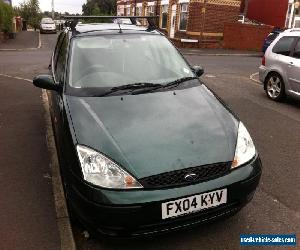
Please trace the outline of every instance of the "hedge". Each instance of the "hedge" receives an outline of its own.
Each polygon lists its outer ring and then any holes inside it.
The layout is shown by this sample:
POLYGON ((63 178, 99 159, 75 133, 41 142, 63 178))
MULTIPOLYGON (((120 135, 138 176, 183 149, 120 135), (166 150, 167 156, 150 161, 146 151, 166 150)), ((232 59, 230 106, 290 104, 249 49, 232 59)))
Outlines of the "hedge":
POLYGON ((5 3, 1 0, 0 1, 0 31, 7 32, 12 32, 12 20, 14 15, 13 14, 13 9, 10 5, 5 3))

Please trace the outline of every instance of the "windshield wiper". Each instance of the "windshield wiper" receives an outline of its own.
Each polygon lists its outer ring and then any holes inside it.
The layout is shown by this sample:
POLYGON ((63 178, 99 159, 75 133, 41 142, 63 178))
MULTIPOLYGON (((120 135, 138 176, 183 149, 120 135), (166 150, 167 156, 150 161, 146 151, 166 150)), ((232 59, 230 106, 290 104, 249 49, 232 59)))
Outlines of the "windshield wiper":
POLYGON ((177 87, 178 86, 182 83, 188 81, 196 79, 197 79, 199 78, 194 76, 192 77, 185 77, 177 79, 168 83, 164 85, 163 84, 163 88, 173 87, 177 87))
POLYGON ((196 79, 200 79, 199 78, 194 76, 195 77, 186 77, 180 78, 170 82, 164 84, 160 84, 162 85, 155 88, 145 91, 141 92, 142 91, 138 91, 137 95, 138 94, 145 92, 153 92, 159 89, 163 88, 163 89, 171 87, 176 87, 180 85, 181 83, 192 80, 196 79))
POLYGON ((95 95, 97 96, 101 96, 101 97, 110 95, 116 92, 123 90, 130 90, 130 93, 134 94, 138 94, 155 91, 156 90, 161 88, 176 87, 182 83, 188 81, 196 79, 198 79, 198 77, 184 77, 175 80, 166 84, 159 84, 147 82, 143 82, 130 84, 123 85, 111 88, 111 89, 104 93, 100 95, 95 95), (133 91, 138 89, 142 91, 133 92, 133 91))
POLYGON ((135 83, 131 84, 123 85, 116 87, 114 87, 110 90, 117 90, 134 89, 138 89, 152 87, 158 87, 163 85, 161 84, 149 83, 145 82, 143 83, 135 83))
POLYGON ((123 85, 111 88, 110 90, 106 92, 102 95, 100 96, 106 96, 121 90, 132 90, 139 89, 150 88, 163 87, 163 85, 161 84, 150 83, 144 82, 145 83, 140 82, 142 83, 136 83, 123 85))

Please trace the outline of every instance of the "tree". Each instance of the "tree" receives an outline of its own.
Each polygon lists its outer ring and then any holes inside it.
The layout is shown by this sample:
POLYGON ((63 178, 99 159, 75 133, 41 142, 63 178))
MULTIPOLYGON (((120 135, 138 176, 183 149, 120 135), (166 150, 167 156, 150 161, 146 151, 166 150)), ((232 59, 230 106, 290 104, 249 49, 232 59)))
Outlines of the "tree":
POLYGON ((43 14, 44 17, 49 17, 50 18, 52 14, 52 13, 48 11, 44 11, 43 14))
POLYGON ((10 5, 5 3, 1 0, 0 1, 0 31, 9 32, 13 31, 12 30, 12 21, 14 14, 13 9, 10 5))
POLYGON ((39 0, 27 0, 20 4, 20 5, 18 8, 21 16, 26 20, 28 24, 32 26, 35 30, 39 27, 40 21, 42 17, 40 10, 39 4, 39 0))
POLYGON ((116 0, 91 0, 82 6, 82 11, 84 15, 116 15, 116 9, 117 3, 116 5, 116 0))
POLYGON ((100 16, 101 15, 101 11, 98 5, 99 4, 95 4, 94 7, 91 12, 91 15, 100 16))

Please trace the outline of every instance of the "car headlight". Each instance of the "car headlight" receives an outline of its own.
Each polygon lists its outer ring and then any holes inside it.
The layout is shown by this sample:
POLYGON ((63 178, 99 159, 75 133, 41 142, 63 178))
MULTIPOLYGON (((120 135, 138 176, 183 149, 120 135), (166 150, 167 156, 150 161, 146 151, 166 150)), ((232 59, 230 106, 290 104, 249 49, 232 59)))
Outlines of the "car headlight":
POLYGON ((77 145, 77 151, 81 166, 84 179, 88 182, 101 187, 115 189, 123 189, 142 188, 141 184, 133 177, 125 171, 115 163, 102 154, 85 146, 77 145))
POLYGON ((254 144, 250 135, 246 128, 241 121, 239 124, 238 133, 238 135, 236 147, 234 160, 233 160, 231 168, 233 169, 246 163, 256 156, 256 150, 254 144))

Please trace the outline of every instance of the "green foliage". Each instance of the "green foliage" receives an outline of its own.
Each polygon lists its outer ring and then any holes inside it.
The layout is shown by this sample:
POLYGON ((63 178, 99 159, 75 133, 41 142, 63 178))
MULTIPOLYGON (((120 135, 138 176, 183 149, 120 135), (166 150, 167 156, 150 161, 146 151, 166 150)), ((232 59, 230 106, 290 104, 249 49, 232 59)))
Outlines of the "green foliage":
MULTIPOLYGON (((68 12, 63 12, 65 13, 59 12, 54 12, 54 20, 57 19, 61 19, 63 15, 64 16, 67 16, 72 15, 68 12)), ((42 17, 47 17, 52 18, 52 12, 50 11, 45 11, 43 12, 42 13, 42 17)), ((78 14, 77 14, 75 15, 80 15, 78 14)))
POLYGON ((12 21, 14 14, 13 9, 10 5, 5 3, 1 0, 0 1, 0 30, 6 32, 12 32, 12 21))
POLYGON ((29 25, 36 29, 39 27, 40 21, 42 17, 41 12, 40 14, 39 0, 27 0, 22 3, 21 3, 19 7, 18 6, 20 16, 26 20, 29 25))
POLYGON ((116 7, 117 5, 116 0, 89 0, 87 3, 82 6, 82 9, 83 15, 116 15, 116 7))
POLYGON ((92 10, 91 15, 100 16, 101 15, 101 11, 98 5, 96 3, 94 7, 92 10))

